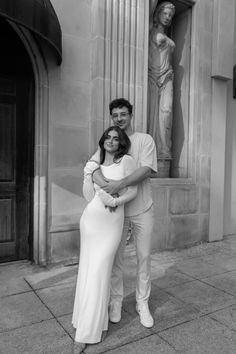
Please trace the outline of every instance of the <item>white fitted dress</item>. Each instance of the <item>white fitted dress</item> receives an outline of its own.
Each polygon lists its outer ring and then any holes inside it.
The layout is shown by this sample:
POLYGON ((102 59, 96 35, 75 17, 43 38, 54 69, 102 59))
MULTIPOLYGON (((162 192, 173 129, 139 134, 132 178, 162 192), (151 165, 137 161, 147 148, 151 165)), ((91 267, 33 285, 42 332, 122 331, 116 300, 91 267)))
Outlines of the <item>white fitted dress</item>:
MULTIPOLYGON (((110 292, 110 281, 112 268, 115 255, 121 239, 124 219, 124 204, 118 206, 115 212, 111 212, 106 208, 99 195, 99 188, 95 186, 95 190, 97 189, 93 198, 86 207, 81 217, 80 224, 80 258, 73 313, 72 319, 72 323, 76 330, 75 341, 83 343, 96 343, 101 341, 102 331, 108 330, 108 308, 110 292)), ((124 155, 122 159, 117 163, 107 166, 100 165, 102 172, 105 177, 111 179, 118 180, 132 173, 135 168, 135 163, 132 157, 128 155, 124 155)), ((126 195, 128 196, 124 202, 126 202, 134 198, 136 194, 136 187, 129 187, 122 197, 126 195)))

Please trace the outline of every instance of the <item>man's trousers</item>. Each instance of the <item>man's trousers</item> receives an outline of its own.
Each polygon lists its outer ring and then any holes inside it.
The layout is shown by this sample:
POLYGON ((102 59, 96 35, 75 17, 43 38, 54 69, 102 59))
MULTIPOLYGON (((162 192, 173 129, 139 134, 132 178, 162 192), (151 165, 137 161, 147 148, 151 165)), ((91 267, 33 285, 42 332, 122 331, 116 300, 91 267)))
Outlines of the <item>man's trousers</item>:
POLYGON ((132 225, 132 236, 133 236, 136 248, 137 262, 137 274, 136 297, 137 304, 140 304, 148 301, 150 295, 151 287, 151 246, 154 218, 153 205, 148 210, 141 214, 125 218, 122 239, 116 254, 112 271, 111 286, 111 297, 110 302, 122 302, 124 294, 123 283, 123 275, 124 253, 130 221, 132 225))

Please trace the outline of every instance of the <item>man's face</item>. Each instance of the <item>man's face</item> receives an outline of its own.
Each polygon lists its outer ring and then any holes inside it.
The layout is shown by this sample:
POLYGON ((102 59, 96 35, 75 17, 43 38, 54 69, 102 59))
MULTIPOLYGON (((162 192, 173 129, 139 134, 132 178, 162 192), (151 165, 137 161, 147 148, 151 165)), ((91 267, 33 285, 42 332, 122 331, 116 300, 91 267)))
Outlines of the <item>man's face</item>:
POLYGON ((118 126, 123 130, 125 131, 131 127, 131 123, 132 115, 130 115, 127 107, 124 107, 120 108, 114 108, 111 115, 114 125, 118 126))

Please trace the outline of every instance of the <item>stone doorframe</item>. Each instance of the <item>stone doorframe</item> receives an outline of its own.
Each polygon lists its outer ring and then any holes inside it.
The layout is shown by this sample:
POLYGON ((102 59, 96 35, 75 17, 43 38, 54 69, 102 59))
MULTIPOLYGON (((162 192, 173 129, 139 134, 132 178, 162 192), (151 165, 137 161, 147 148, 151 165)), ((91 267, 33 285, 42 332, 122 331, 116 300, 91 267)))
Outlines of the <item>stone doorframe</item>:
POLYGON ((48 74, 46 64, 32 35, 26 28, 8 21, 20 38, 30 58, 34 74, 35 86, 35 127, 34 150, 34 182, 33 205, 33 259, 36 264, 45 265, 46 263, 47 249, 47 210, 48 190, 47 186, 48 176, 48 113, 49 91, 48 74))

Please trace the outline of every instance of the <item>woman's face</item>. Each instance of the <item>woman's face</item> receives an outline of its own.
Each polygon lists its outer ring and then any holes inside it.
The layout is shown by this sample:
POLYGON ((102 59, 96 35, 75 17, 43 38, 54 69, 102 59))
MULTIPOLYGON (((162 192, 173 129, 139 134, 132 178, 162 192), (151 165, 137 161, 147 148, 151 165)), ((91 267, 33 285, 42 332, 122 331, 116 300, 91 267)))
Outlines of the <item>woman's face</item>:
POLYGON ((104 147, 105 151, 112 153, 114 153, 118 150, 119 146, 119 138, 118 134, 115 130, 111 130, 107 135, 107 136, 104 141, 104 147))
POLYGON ((159 23, 163 25, 164 26, 168 26, 166 27, 170 26, 172 19, 173 15, 173 11, 169 8, 168 7, 164 7, 160 12, 158 17, 159 21, 159 23))

